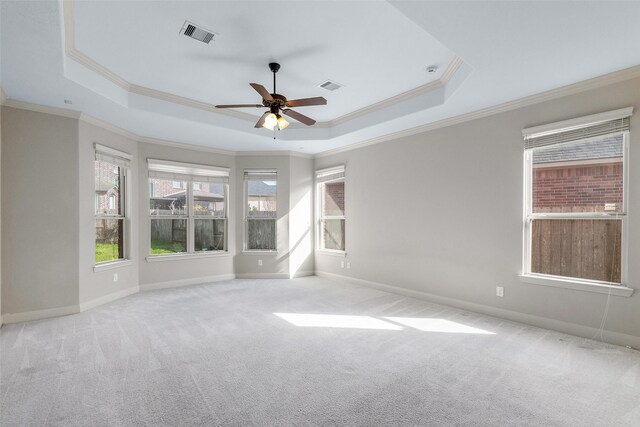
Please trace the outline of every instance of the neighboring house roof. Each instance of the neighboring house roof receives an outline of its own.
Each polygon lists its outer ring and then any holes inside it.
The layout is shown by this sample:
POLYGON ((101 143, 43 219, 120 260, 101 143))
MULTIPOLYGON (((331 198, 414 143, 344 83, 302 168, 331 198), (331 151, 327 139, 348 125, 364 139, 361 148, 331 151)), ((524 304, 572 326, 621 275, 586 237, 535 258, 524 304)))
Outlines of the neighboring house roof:
POLYGON ((619 158, 623 157, 623 135, 616 135, 610 137, 584 142, 577 144, 562 144, 534 150, 533 155, 533 163, 537 164, 563 162, 586 160, 614 158, 619 158))
MULTIPOLYGON (((194 196, 202 200, 219 201, 224 200, 224 196, 219 194, 197 190, 193 190, 194 196)), ((175 200, 186 197, 186 190, 180 190, 173 193, 162 196, 152 197, 152 199, 161 200, 175 200)))
POLYGON ((267 196, 276 195, 277 186, 273 185, 269 185, 262 181, 248 181, 248 192, 249 196, 267 196))

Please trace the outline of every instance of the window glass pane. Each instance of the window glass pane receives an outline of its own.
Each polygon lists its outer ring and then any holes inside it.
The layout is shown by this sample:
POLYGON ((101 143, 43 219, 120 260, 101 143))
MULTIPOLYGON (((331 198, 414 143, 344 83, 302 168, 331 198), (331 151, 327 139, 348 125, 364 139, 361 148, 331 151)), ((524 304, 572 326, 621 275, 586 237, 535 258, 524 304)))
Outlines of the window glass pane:
POLYGON ((121 168, 111 163, 99 160, 95 160, 95 213, 102 215, 123 215, 120 193, 121 168))
POLYGON ((187 201, 186 182, 179 182, 182 188, 174 188, 175 181, 155 178, 149 178, 150 204, 150 215, 187 215, 187 201))
POLYGON ((542 147, 533 150, 532 189, 533 213, 552 212, 623 212, 623 134, 607 137, 542 147))
POLYGON ((338 250, 345 251, 345 219, 326 219, 322 221, 322 234, 323 248, 326 249, 338 250))
POLYGON ((344 216, 344 181, 339 182, 331 182, 323 184, 324 188, 323 195, 323 201, 322 205, 323 209, 322 216, 344 216))
POLYGON ((263 181, 249 180, 247 183, 247 217, 254 218, 276 218, 276 195, 277 185, 276 181, 263 181))
POLYGON ((194 243, 196 251, 211 251, 224 250, 225 238, 225 219, 194 219, 195 235, 194 243))
POLYGON ((247 221, 247 250, 276 250, 276 219, 252 219, 250 217, 247 221))
POLYGON ((194 215, 201 216, 209 216, 219 218, 225 218, 225 184, 204 182, 194 182, 194 215))
POLYGON ((116 260, 124 258, 123 241, 123 219, 97 219, 95 225, 96 233, 95 246, 95 259, 97 263, 116 260))
POLYGON ((620 283, 621 279, 621 220, 611 219, 534 219, 532 223, 531 272, 536 273, 620 283))
POLYGON ((187 252, 187 219, 151 219, 151 254, 166 254, 187 252))

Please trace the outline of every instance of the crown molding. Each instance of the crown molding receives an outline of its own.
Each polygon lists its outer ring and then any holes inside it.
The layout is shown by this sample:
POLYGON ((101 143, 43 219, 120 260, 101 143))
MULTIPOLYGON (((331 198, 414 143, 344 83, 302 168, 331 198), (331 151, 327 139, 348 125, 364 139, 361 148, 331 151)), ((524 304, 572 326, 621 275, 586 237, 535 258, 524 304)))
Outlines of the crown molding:
POLYGON ((30 111, 42 113, 79 120, 82 114, 80 111, 37 104, 16 100, 8 98, 2 105, 6 107, 30 111))
MULTIPOLYGON (((354 150, 368 146, 446 127, 520 108, 571 95, 640 77, 640 65, 605 75, 516 100, 468 113, 362 141, 343 147, 325 151, 312 155, 304 153, 289 151, 241 151, 237 152, 166 140, 140 136, 110 123, 81 112, 58 107, 53 107, 5 98, 2 106, 38 112, 76 119, 102 128, 138 142, 168 146, 178 148, 232 156, 281 155, 286 155, 304 158, 319 158, 354 150)), ((5 94, 1 86, 0 94, 5 94)))
POLYGON ((640 77, 640 65, 638 65, 601 76, 522 98, 438 121, 381 136, 338 148, 329 150, 315 154, 314 158, 319 158, 349 151, 384 142, 434 130, 501 113, 575 94, 640 77))
POLYGON ((260 156, 279 156, 296 157, 308 159, 312 159, 315 157, 311 154, 303 153, 299 152, 282 150, 283 151, 239 151, 234 153, 237 157, 260 156))
MULTIPOLYGON (((216 109, 214 105, 178 95, 131 83, 82 52, 75 48, 75 23, 74 0, 63 0, 63 14, 65 41, 65 52, 68 57, 105 78, 126 91, 132 93, 214 113, 252 122, 258 121, 258 116, 230 109, 216 109)), ((381 110, 410 99, 438 89, 446 85, 464 62, 455 55, 445 71, 439 79, 386 99, 366 107, 354 111, 325 122, 317 122, 313 127, 320 128, 328 128, 340 125, 373 112, 381 110)), ((291 129, 307 127, 298 123, 291 123, 291 129)))

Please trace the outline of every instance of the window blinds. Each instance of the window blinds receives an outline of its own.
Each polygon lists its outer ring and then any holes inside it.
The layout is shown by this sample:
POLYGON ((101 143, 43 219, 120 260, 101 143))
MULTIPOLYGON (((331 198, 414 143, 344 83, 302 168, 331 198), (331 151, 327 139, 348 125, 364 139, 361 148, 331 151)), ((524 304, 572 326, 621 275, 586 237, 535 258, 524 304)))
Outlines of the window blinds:
POLYGON ((320 170, 316 170, 316 182, 320 183, 321 182, 326 182, 346 177, 345 176, 345 166, 343 165, 334 167, 320 170))
POLYGON ((277 181, 277 170, 244 170, 244 180, 267 181, 277 181))
POLYGON ((630 118, 633 108, 628 108, 581 118, 533 128, 524 129, 523 133, 525 149, 530 149, 575 141, 629 131, 630 129, 630 118))
POLYGON ((191 180, 201 182, 207 182, 228 183, 230 168, 212 166, 206 165, 177 162, 155 159, 147 159, 149 175, 150 178, 159 178, 179 181, 184 180, 191 180))
POLYGON ((101 145, 96 143, 94 144, 95 150, 95 160, 111 163, 119 167, 124 168, 130 168, 131 160, 133 156, 130 154, 101 145))

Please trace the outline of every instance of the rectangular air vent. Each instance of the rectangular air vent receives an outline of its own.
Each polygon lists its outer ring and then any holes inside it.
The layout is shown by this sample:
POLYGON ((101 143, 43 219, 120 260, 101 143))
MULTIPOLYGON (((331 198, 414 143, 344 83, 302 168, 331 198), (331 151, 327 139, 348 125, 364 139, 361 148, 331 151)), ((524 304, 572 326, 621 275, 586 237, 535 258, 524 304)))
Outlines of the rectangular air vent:
POLYGON ((342 87, 343 87, 343 85, 336 82, 330 80, 326 80, 326 81, 318 85, 318 87, 329 90, 330 91, 334 91, 342 87))
POLYGON ((180 33, 184 35, 208 44, 214 37, 217 33, 207 30, 204 28, 186 20, 180 32, 180 33))

